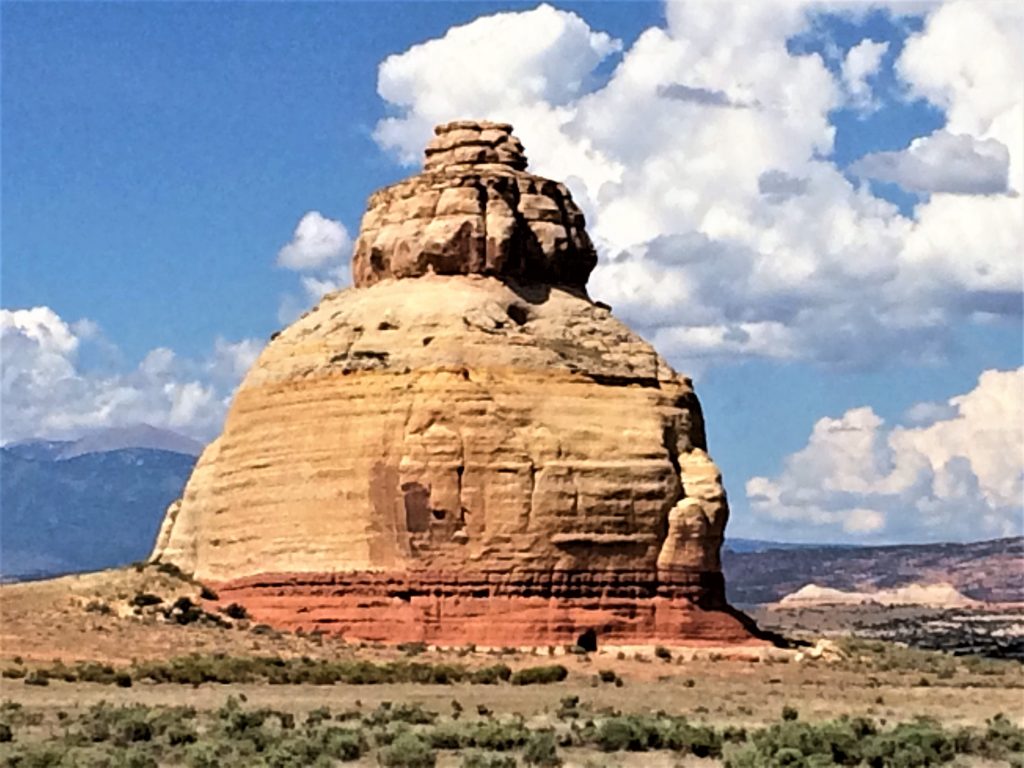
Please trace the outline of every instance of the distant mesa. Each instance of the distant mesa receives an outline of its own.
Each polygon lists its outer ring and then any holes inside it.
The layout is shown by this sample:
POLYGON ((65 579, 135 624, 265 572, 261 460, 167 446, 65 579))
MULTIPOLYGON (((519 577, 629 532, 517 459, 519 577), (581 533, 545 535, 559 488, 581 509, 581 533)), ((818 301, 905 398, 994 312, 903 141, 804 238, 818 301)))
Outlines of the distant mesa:
POLYGON ((729 575, 729 596, 737 605, 772 604, 810 584, 842 591, 874 593, 914 584, 930 585, 948 583, 970 599, 988 603, 1024 602, 1024 537, 1018 536, 984 541, 913 544, 845 546, 797 545, 727 539, 723 551, 723 568, 729 575))
POLYGON ((973 607, 983 604, 964 595, 948 582, 936 584, 911 584, 897 588, 872 591, 847 591, 810 584, 782 598, 777 605, 782 608, 790 608, 837 605, 919 606, 941 608, 962 608, 973 607))
POLYGON ((764 643, 751 622, 726 604, 719 554, 729 510, 719 471, 707 453, 703 416, 689 379, 676 373, 653 348, 586 295, 586 281, 597 260, 581 214, 564 185, 529 173, 522 146, 506 124, 462 121, 438 126, 421 173, 371 195, 353 257, 354 288, 332 294, 270 342, 246 377, 229 411, 223 433, 204 451, 180 500, 169 507, 151 559, 174 564, 215 587, 222 600, 243 603, 257 621, 375 641, 504 646, 571 644, 582 638, 612 644, 764 643))

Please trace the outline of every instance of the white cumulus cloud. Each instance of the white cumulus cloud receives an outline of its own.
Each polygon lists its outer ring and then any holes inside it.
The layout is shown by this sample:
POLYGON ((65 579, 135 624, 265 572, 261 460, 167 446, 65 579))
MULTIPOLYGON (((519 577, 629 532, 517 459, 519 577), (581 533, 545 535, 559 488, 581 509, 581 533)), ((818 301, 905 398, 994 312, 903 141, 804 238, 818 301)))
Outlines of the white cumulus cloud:
MULTIPOLYGON (((812 29, 820 5, 787 0, 752 4, 669 2, 664 26, 644 30, 627 50, 573 13, 541 6, 535 10, 486 16, 385 60, 379 69, 378 92, 398 113, 377 124, 376 140, 407 163, 416 160, 435 123, 467 117, 511 121, 525 145, 534 172, 566 181, 585 213, 601 258, 589 290, 671 353, 676 363, 696 368, 713 358, 754 356, 853 365, 881 360, 933 360, 945 357, 950 327, 981 313, 1016 316, 1020 310, 1024 216, 1012 199, 936 194, 908 216, 845 176, 830 158, 836 133, 829 114, 869 84, 882 56, 881 43, 862 42, 845 60, 846 77, 832 73, 818 54, 801 55, 787 44, 792 37, 812 29), (600 65, 614 56, 610 77, 596 83, 600 65)), ((1023 98, 1013 24, 1003 24, 1008 6, 971 2, 929 7, 926 24, 906 43, 896 67, 912 97, 929 98, 948 112, 948 133, 998 141, 1010 151, 1010 190, 1024 142, 1011 143, 1012 119, 1023 98), (960 87, 966 73, 977 81, 973 88, 960 87), (981 45, 985 65, 972 61, 981 45), (950 24, 964 33, 949 37, 950 24)), ((860 13, 865 6, 839 3, 838 13, 860 13)))
POLYGON ((877 42, 870 39, 864 39, 848 51, 842 63, 841 75, 852 106, 863 111, 871 111, 878 108, 878 103, 873 97, 872 86, 869 80, 877 73, 889 46, 888 42, 877 42))
POLYGON ((152 349, 134 369, 116 372, 92 370, 81 365, 80 353, 87 344, 106 344, 97 325, 91 321, 67 322, 47 306, 28 309, 0 309, 0 353, 2 357, 0 443, 32 438, 72 438, 96 428, 128 426, 143 423, 172 430, 203 440, 212 438, 219 431, 229 400, 242 375, 250 367, 262 345, 253 338, 234 343, 219 338, 210 356, 199 360, 183 359, 167 348, 152 349))
POLYGON ((327 218, 317 211, 310 211, 301 218, 296 227, 291 240, 278 251, 277 264, 291 270, 302 271, 317 270, 338 262, 348 257, 351 253, 352 241, 348 232, 341 222, 327 218))
POLYGON ((302 296, 288 293, 283 296, 278 311, 278 320, 286 324, 295 320, 300 314, 318 301, 324 294, 339 289, 350 282, 350 263, 353 241, 345 226, 339 221, 326 217, 318 211, 310 211, 303 215, 296 227, 291 240, 278 251, 277 265, 300 273, 302 296))
POLYGON ((974 390, 949 400, 945 407, 922 403, 907 412, 915 424, 889 426, 869 407, 855 408, 836 418, 823 418, 816 423, 805 447, 785 459, 779 476, 751 478, 745 487, 755 519, 762 529, 808 540, 887 542, 892 541, 971 540, 1024 533, 1024 368, 1007 371, 990 370, 982 373, 974 390))
POLYGON ((498 113, 518 112, 520 106, 530 113, 532 120, 554 127, 562 118, 561 107, 573 104, 585 90, 594 69, 606 56, 619 50, 622 44, 605 33, 593 30, 578 16, 543 4, 530 11, 495 14, 449 30, 444 37, 417 45, 403 53, 389 57, 381 64, 377 90, 383 99, 407 110, 403 117, 384 119, 378 124, 375 135, 381 145, 396 151, 405 163, 417 162, 435 124, 452 119, 481 118, 498 113))
POLYGON ((906 150, 869 153, 850 166, 851 171, 860 176, 897 184, 908 190, 929 193, 970 194, 982 195, 1007 193, 1010 152, 1002 143, 993 138, 981 140, 967 135, 957 135, 941 130, 927 136, 913 140, 906 150))

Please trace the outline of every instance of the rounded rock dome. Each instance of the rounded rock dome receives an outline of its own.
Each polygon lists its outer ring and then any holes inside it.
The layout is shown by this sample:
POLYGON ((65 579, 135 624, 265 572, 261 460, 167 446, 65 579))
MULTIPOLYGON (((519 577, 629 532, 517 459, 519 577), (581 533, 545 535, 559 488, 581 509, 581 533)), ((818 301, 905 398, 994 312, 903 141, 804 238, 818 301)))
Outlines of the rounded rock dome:
POLYGON ((318 306, 272 339, 240 386, 220 437, 205 450, 180 500, 169 509, 153 554, 214 585, 222 599, 243 603, 257 620, 372 640, 497 645, 572 643, 585 631, 604 642, 752 642, 752 625, 726 605, 718 555, 729 510, 717 468, 707 454, 703 418, 689 379, 679 375, 645 342, 584 293, 594 252, 566 188, 524 172, 525 160, 507 125, 461 122, 441 127, 429 150, 426 172, 372 195, 354 258, 355 287, 323 297, 318 306))

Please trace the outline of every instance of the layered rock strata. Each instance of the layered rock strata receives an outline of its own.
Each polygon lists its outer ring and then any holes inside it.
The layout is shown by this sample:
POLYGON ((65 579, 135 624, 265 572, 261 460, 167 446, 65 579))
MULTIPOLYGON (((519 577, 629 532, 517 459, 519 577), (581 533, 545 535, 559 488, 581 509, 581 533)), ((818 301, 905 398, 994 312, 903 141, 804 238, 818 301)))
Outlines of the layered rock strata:
POLYGON ((214 585, 223 600, 245 603, 255 619, 288 628, 321 629, 360 639, 489 645, 563 644, 591 630, 603 643, 755 642, 750 626, 725 603, 719 553, 728 510, 720 474, 708 455, 700 406, 688 379, 677 374, 652 348, 583 292, 594 254, 580 215, 564 186, 525 173, 522 149, 506 125, 462 123, 441 126, 428 150, 425 172, 372 195, 354 256, 355 288, 325 296, 317 307, 272 339, 240 387, 220 437, 206 449, 180 501, 170 508, 153 554, 214 585), (472 189, 475 208, 443 206, 472 189), (500 231, 490 224, 497 207, 510 223, 500 231))

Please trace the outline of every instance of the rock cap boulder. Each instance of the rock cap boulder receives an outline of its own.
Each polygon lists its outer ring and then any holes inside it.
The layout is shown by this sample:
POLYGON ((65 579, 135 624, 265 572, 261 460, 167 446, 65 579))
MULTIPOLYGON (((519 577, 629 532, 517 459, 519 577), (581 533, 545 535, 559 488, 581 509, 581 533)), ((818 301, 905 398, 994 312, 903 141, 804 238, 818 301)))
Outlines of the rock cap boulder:
POLYGON ((585 219, 564 184, 526 172, 527 160, 521 143, 507 123, 460 121, 439 125, 427 147, 423 172, 378 191, 370 197, 353 256, 352 281, 361 288, 389 278, 410 278, 432 273, 443 275, 478 274, 511 279, 521 283, 557 285, 583 291, 598 258, 585 229, 585 219))

